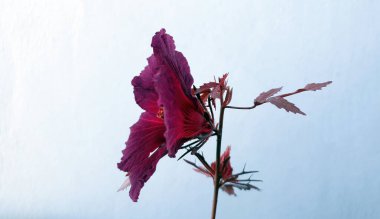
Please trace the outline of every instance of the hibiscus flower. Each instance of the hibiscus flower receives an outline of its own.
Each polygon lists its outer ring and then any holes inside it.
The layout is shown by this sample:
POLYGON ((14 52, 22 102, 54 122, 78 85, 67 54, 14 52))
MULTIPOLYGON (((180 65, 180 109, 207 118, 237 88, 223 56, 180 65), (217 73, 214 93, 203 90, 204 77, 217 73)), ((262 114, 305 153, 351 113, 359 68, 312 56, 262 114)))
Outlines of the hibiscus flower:
POLYGON ((123 155, 120 162, 117 166, 121 170, 127 172, 127 179, 120 189, 125 189, 130 185, 129 195, 133 201, 137 201, 141 190, 144 185, 154 173, 158 162, 163 156, 175 157, 177 152, 185 142, 194 139, 202 139, 203 143, 210 135, 213 129, 213 122, 207 111, 203 106, 201 101, 194 94, 192 88, 193 84, 193 80, 188 63, 186 59, 181 52, 176 51, 174 41, 172 37, 166 33, 165 29, 162 29, 153 36, 152 41, 153 54, 148 59, 148 64, 142 72, 131 81, 134 88, 134 94, 136 103, 144 110, 139 119, 130 129, 130 134, 126 143, 126 148, 122 151, 123 155))

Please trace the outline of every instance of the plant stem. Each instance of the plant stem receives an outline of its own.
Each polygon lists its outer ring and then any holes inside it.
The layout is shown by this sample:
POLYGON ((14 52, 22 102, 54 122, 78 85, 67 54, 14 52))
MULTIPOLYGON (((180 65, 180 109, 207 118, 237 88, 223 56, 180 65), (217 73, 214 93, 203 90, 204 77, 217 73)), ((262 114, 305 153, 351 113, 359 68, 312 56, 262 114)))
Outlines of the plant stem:
POLYGON ((237 109, 248 110, 253 109, 257 106, 263 104, 261 103, 257 104, 256 104, 252 106, 248 107, 241 107, 231 106, 227 106, 224 108, 237 109))
MULTIPOLYGON (((225 109, 222 104, 221 105, 219 119, 219 128, 217 134, 217 139, 216 158, 216 164, 214 180, 214 193, 213 197, 212 214, 211 219, 215 219, 216 218, 216 214, 218 197, 218 193, 220 185, 219 184, 221 175, 220 170, 220 156, 221 152, 222 134, 223 127, 224 111, 225 109)), ((221 104, 222 102, 223 104, 223 100, 221 100, 221 104)))

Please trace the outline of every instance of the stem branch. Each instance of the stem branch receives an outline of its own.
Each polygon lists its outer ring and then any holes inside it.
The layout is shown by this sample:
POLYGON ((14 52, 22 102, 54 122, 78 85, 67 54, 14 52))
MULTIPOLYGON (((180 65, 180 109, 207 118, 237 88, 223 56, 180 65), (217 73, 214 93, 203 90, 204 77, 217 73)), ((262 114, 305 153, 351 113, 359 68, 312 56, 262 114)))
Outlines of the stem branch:
POLYGON ((248 107, 244 107, 230 106, 226 106, 225 108, 235 109, 239 109, 248 110, 253 109, 258 106, 264 103, 260 103, 256 104, 256 103, 252 106, 248 107))
POLYGON ((212 214, 211 219, 215 219, 216 218, 216 214, 218 197, 218 193, 220 185, 220 180, 221 176, 220 169, 220 157, 221 151, 222 135, 223 127, 224 111, 225 109, 222 104, 223 102, 223 98, 221 98, 221 105, 219 119, 219 128, 217 134, 217 139, 216 158, 216 165, 214 179, 214 193, 213 197, 212 214))

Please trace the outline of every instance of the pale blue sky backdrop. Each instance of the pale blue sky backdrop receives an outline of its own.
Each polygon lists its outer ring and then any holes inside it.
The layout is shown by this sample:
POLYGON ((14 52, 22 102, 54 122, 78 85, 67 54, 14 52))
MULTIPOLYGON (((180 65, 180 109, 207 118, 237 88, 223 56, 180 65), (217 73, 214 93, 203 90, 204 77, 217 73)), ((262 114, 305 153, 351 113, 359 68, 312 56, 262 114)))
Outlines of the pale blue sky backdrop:
MULTIPOLYGON (((233 166, 238 172, 247 162, 247 168, 261 171, 254 177, 265 181, 257 184, 263 191, 237 191, 237 198, 220 193, 218 213, 220 219, 243 218, 290 218, 294 219, 315 218, 380 218, 380 114, 380 1, 367 0, 273 1, 215 1, 120 1, 67 0, 63 1, 39 0, 0 0, 0 218, 125 218, 130 219, 209 218, 212 199, 212 180, 196 173, 184 162, 166 158, 160 162, 156 172, 143 189, 138 203, 133 203, 126 192, 115 192, 125 177, 116 167, 129 132, 129 127, 138 119, 141 109, 134 103, 131 79, 147 65, 146 58, 151 55, 150 41, 154 33, 164 26, 174 38, 178 48, 188 59, 197 86, 226 72, 230 72, 229 83, 234 89, 233 105, 248 106, 259 93, 275 87, 284 86, 284 91, 292 91, 311 82, 335 81, 323 91, 305 93, 288 98, 306 113, 307 117, 287 113, 268 104, 251 111, 227 111, 223 146, 232 145, 231 160, 233 166)), ((214 139, 202 149, 210 162, 214 160, 214 139)))

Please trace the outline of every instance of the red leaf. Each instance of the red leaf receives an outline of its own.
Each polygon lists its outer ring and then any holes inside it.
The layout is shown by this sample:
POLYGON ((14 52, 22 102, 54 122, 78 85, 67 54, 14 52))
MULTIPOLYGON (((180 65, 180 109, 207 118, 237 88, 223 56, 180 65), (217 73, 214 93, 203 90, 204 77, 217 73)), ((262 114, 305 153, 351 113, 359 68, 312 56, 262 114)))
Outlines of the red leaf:
POLYGON ((226 80, 228 76, 228 72, 218 79, 219 82, 216 82, 216 78, 214 82, 211 82, 205 83, 197 89, 195 93, 198 94, 208 93, 203 97, 207 97, 209 96, 213 99, 217 99, 217 98, 221 99, 224 94, 224 92, 228 89, 226 80))
POLYGON ((221 90, 220 86, 215 87, 212 91, 211 90, 210 96, 212 99, 216 99, 221 97, 221 90))
POLYGON ((207 100, 211 91, 209 90, 207 90, 205 91, 200 94, 200 98, 203 103, 206 103, 207 100))
POLYGON ((193 170, 197 172, 205 175, 206 176, 213 178, 213 175, 204 168, 202 167, 198 167, 200 168, 193 168, 193 170))
POLYGON ((260 103, 265 103, 268 99, 269 98, 280 91, 283 88, 281 87, 279 88, 275 88, 270 90, 266 92, 262 92, 255 100, 255 102, 260 103))
POLYGON ((193 166, 195 171, 203 174, 212 178, 213 178, 213 174, 209 172, 206 168, 202 167, 199 166, 192 162, 185 159, 184 160, 184 161, 193 166))
POLYGON ((212 89, 219 85, 219 83, 215 82, 208 82, 210 83, 205 83, 198 88, 196 92, 197 93, 201 93, 210 89, 212 89))
POLYGON ((219 84, 223 87, 227 86, 226 85, 226 80, 228 76, 228 73, 227 73, 223 74, 224 75, 220 78, 219 79, 219 84))
POLYGON ((230 101, 231 103, 233 90, 234 89, 227 87, 227 90, 225 100, 223 104, 224 107, 228 105, 229 105, 230 101))
POLYGON ((325 87, 333 82, 331 81, 326 81, 328 82, 318 83, 314 83, 308 84, 302 89, 309 91, 313 91, 320 90, 324 87, 325 87))
POLYGON ((280 95, 280 97, 285 97, 300 93, 306 91, 315 91, 320 90, 328 85, 332 83, 332 81, 326 81, 328 82, 319 83, 315 83, 307 84, 304 88, 300 89, 297 90, 291 93, 288 93, 280 95))
POLYGON ((297 107, 294 104, 279 96, 275 96, 277 97, 272 97, 266 100, 281 109, 282 108, 286 110, 288 112, 292 112, 296 114, 298 113, 303 115, 307 115, 303 112, 297 107))
POLYGON ((236 192, 235 194, 234 189, 232 185, 224 185, 221 187, 222 191, 226 192, 229 196, 230 195, 236 196, 236 192))

